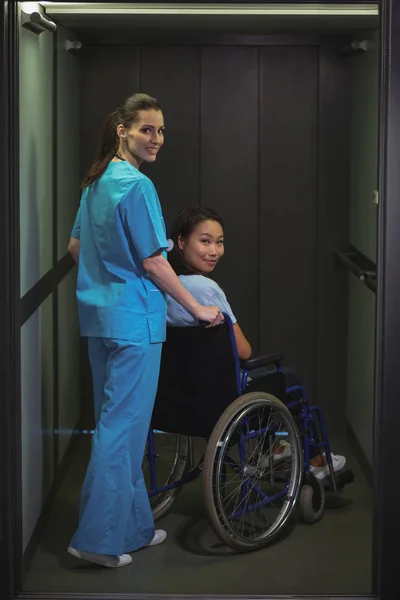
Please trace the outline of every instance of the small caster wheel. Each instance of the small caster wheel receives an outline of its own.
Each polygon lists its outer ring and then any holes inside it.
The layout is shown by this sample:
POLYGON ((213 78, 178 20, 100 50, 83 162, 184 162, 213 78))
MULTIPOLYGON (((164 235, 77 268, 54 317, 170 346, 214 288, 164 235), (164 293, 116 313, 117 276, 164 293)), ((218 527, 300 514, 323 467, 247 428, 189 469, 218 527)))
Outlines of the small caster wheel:
POLYGON ((325 492, 323 482, 312 475, 308 473, 304 484, 301 489, 299 499, 301 520, 306 523, 311 524, 318 522, 323 516, 325 504, 325 492))

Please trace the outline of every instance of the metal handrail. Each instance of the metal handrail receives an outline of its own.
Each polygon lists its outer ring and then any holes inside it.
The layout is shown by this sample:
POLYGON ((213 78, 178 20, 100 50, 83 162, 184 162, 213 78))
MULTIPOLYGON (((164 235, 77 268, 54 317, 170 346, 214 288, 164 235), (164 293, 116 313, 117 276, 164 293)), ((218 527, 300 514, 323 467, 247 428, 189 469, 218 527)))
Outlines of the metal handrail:
POLYGON ((356 276, 359 280, 363 281, 368 288, 376 294, 376 265, 361 253, 352 247, 348 252, 345 253, 337 250, 336 255, 340 262, 346 266, 348 270, 356 276))

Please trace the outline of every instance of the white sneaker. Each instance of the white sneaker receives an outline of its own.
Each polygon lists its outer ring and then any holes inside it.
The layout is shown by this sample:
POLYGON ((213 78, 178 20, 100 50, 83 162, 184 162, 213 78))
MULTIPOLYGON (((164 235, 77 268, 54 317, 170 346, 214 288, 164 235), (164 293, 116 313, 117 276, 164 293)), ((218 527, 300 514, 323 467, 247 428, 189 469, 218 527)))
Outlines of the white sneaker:
MULTIPOLYGON (((329 465, 327 464, 321 467, 317 467, 311 466, 310 471, 317 479, 321 480, 330 474, 329 469, 329 465)), ((331 453, 332 461, 332 465, 335 472, 341 471, 346 464, 346 459, 344 456, 338 455, 331 453)), ((321 456, 325 456, 324 452, 321 456)))
POLYGON ((77 558, 101 565, 102 566, 110 568, 116 568, 125 566, 129 565, 132 561, 132 557, 128 554, 124 554, 119 556, 114 555, 98 554, 78 550, 70 546, 68 548, 68 552, 77 558))
MULTIPOLYGON (((273 451, 272 456, 274 463, 284 460, 291 457, 291 446, 289 442, 282 440, 277 448, 273 451)), ((260 458, 259 462, 259 466, 263 468, 268 468, 270 463, 271 454, 270 452, 265 454, 260 458)))
POLYGON ((167 533, 163 530, 160 529, 155 531, 155 535, 151 541, 147 546, 155 546, 160 544, 164 542, 167 537, 167 533))
POLYGON ((284 440, 281 440, 277 450, 273 453, 273 457, 274 461, 284 460, 285 459, 291 457, 291 447, 290 443, 284 440))

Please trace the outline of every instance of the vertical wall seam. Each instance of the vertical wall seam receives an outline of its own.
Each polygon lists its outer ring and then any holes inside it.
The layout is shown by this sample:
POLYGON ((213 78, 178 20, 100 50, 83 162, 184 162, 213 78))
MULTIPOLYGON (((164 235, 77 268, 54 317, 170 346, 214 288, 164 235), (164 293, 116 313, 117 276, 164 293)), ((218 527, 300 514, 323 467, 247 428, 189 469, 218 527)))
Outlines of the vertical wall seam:
POLYGON ((258 124, 258 139, 257 137, 258 147, 257 174, 257 216, 258 220, 257 237, 257 246, 258 250, 257 263, 257 282, 256 286, 257 292, 257 331, 256 342, 258 355, 262 350, 261 345, 262 341, 261 326, 261 294, 262 288, 261 284, 262 274, 261 243, 262 235, 262 224, 261 220, 262 212, 262 188, 261 184, 262 142, 262 71, 261 48, 257 45, 257 84, 258 124))
POLYGON ((321 68, 321 48, 320 43, 316 46, 317 52, 316 71, 317 91, 317 100, 316 139, 316 207, 315 215, 316 215, 315 225, 316 229, 316 251, 315 274, 315 310, 316 318, 314 334, 314 371, 315 375, 314 384, 314 397, 320 397, 319 380, 320 367, 319 354, 319 348, 321 313, 320 272, 321 249, 320 234, 320 221, 321 191, 320 168, 321 162, 320 153, 321 139, 320 141, 321 118, 321 92, 320 88, 321 82, 320 72, 321 68))
POLYGON ((202 83, 203 73, 203 47, 199 45, 198 50, 199 70, 198 74, 199 80, 199 104, 198 127, 198 138, 199 142, 198 155, 198 205, 200 206, 202 203, 202 141, 202 116, 203 100, 202 93, 203 87, 202 83))
POLYGON ((141 89, 142 82, 141 71, 141 58, 142 60, 141 53, 141 48, 140 46, 136 46, 136 50, 137 76, 136 80, 137 82, 137 89, 140 93, 141 89))

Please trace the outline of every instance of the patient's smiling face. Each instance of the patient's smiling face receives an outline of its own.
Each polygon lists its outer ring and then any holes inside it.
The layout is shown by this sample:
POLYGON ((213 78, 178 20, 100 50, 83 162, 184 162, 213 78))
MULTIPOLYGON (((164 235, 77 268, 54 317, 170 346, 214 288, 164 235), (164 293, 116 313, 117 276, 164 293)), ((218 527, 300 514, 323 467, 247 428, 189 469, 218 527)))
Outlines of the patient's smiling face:
POLYGON ((180 235, 178 239, 178 245, 183 254, 186 263, 199 272, 206 274, 211 273, 214 269, 217 263, 222 257, 224 253, 224 236, 222 227, 217 221, 207 220, 198 224, 194 229, 188 238, 184 238, 180 235))

